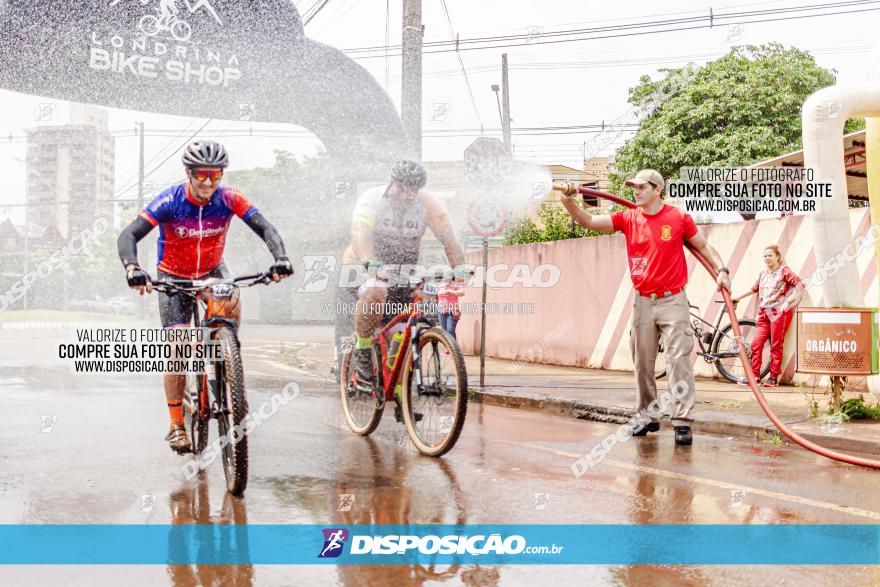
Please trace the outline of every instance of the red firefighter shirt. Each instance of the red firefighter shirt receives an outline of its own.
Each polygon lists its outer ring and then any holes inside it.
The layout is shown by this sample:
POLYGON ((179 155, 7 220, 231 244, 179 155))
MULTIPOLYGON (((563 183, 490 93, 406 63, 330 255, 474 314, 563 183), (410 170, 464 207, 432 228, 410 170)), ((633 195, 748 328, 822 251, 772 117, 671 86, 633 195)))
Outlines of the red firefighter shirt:
POLYGON ((611 217, 614 230, 622 232, 625 236, 631 277, 635 289, 645 295, 661 293, 685 286, 687 282, 688 272, 684 251, 685 240, 697 234, 698 230, 693 218, 676 207, 665 204, 657 214, 651 215, 645 214, 640 207, 612 213, 611 217))

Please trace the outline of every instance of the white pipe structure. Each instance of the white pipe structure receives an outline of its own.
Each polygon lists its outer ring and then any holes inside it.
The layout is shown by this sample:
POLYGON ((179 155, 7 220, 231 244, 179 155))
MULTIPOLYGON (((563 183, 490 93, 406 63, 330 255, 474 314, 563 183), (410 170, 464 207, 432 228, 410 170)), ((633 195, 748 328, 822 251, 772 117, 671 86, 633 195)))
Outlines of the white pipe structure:
MULTIPOLYGON (((853 238, 849 215, 847 183, 844 165, 843 128, 847 119, 854 117, 880 117, 880 83, 862 83, 827 87, 816 92, 807 99, 802 108, 804 160, 805 167, 814 169, 814 182, 830 181, 832 185, 832 198, 817 201, 817 213, 810 218, 815 248, 817 268, 821 269, 825 263, 852 245, 853 238)), ((862 307, 864 302, 856 263, 842 263, 836 272, 830 271, 822 286, 825 307, 862 307)))
MULTIPOLYGON (((870 117, 866 117, 866 169, 870 210, 872 224, 880 224, 880 150, 880 119, 870 117)), ((872 51, 867 74, 867 81, 877 83, 880 79, 880 43, 876 43, 872 51)), ((867 376, 867 388, 874 396, 880 396, 880 376, 876 375, 867 376)), ((876 242, 875 247, 875 260, 880 260, 880 242, 876 242)), ((879 299, 868 300, 869 305, 880 303, 879 299)), ((880 277, 875 276, 875 280, 880 280, 880 277)))

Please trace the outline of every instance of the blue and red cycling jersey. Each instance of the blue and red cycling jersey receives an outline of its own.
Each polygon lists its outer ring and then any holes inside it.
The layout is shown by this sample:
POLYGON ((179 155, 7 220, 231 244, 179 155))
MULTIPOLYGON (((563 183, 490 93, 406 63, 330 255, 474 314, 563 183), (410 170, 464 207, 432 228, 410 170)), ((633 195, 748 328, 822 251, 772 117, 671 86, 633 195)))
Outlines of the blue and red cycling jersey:
POLYGON ((211 272, 222 262, 226 236, 233 214, 245 221, 258 211, 240 191, 228 186, 220 186, 206 203, 200 204, 190 195, 188 183, 182 183, 164 190, 139 214, 154 226, 159 225, 160 231, 158 242, 158 270, 184 278, 199 278, 211 272))

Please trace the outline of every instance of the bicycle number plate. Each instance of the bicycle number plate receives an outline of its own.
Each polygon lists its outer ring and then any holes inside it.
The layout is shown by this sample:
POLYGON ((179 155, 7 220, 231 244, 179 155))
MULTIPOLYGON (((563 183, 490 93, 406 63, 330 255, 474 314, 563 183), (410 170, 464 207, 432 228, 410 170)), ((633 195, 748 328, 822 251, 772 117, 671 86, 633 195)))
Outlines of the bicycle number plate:
POLYGON ((234 285, 230 283, 219 283, 212 286, 212 294, 214 298, 219 299, 223 299, 231 297, 233 293, 234 289, 234 285))

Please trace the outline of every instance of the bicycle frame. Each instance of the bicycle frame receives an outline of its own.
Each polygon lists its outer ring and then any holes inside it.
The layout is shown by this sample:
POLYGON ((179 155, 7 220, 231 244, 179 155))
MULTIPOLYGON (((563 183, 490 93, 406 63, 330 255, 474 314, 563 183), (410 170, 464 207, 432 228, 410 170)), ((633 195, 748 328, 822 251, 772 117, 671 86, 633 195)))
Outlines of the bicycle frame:
POLYGON ((418 345, 419 330, 416 326, 423 320, 426 326, 430 326, 418 303, 424 299, 418 296, 413 300, 412 308, 397 315, 387 324, 379 329, 373 338, 374 343, 378 340, 380 348, 380 359, 382 371, 382 390, 384 394, 384 400, 388 401, 395 397, 394 390, 403 368, 405 351, 412 343, 413 353, 413 361, 415 365, 419 365, 420 351, 418 345), (388 362, 388 347, 387 336, 392 328, 404 321, 407 322, 394 365, 389 369, 388 362))
MULTIPOLYGON (((198 409, 200 419, 216 418, 227 411, 225 394, 218 393, 217 374, 213 365, 205 371, 196 375, 206 379, 206 385, 199 386, 198 409), (209 414, 210 400, 208 392, 217 399, 217 410, 209 414)), ((237 341, 237 332, 238 322, 234 319, 223 316, 210 314, 210 301, 195 295, 194 300, 197 306, 193 313, 193 324, 195 328, 211 328, 230 327, 237 341), (203 317, 199 318, 201 313, 203 317)), ((207 339, 200 344, 207 345, 207 339)))
MULTIPOLYGON (((160 280, 153 283, 159 291, 172 292, 177 295, 186 295, 192 297, 196 306, 193 312, 193 327, 213 328, 229 327, 237 341, 238 320, 223 315, 222 305, 212 298, 203 296, 202 292, 207 291, 217 284, 227 283, 233 286, 231 298, 237 296, 239 287, 248 287, 262 283, 268 283, 268 273, 248 275, 226 280, 211 278, 203 281, 195 280, 191 286, 183 286, 173 280, 160 280), (241 286, 236 285, 243 281, 251 281, 251 283, 241 286)), ((188 398, 184 393, 184 402, 198 400, 199 419, 203 420, 218 418, 227 411, 225 394, 218 393, 217 382, 217 375, 211 362, 211 368, 206 372, 197 374, 197 376, 207 378, 206 385, 200 387, 199 398, 188 398), (219 403, 213 412, 209 411, 210 405, 209 390, 219 403)), ((207 345, 207 340, 200 343, 207 345)), ((191 412, 194 406, 190 404, 191 412)))
MULTIPOLYGON (((704 343, 703 336, 697 335, 696 330, 694 334, 700 349, 698 355, 703 356, 707 362, 713 362, 722 356, 722 354, 715 355, 709 352, 714 341, 721 333, 720 326, 724 313, 720 312, 714 325, 705 320, 692 310, 690 316, 709 327, 711 329, 712 337, 708 343, 704 343)), ((689 304, 690 309, 699 312, 699 307, 689 304)), ((738 356, 738 350, 736 351, 730 351, 730 357, 738 356)), ((691 322, 692 326, 696 326, 695 322, 691 322)), ((725 352, 723 356, 728 356, 725 352)))

